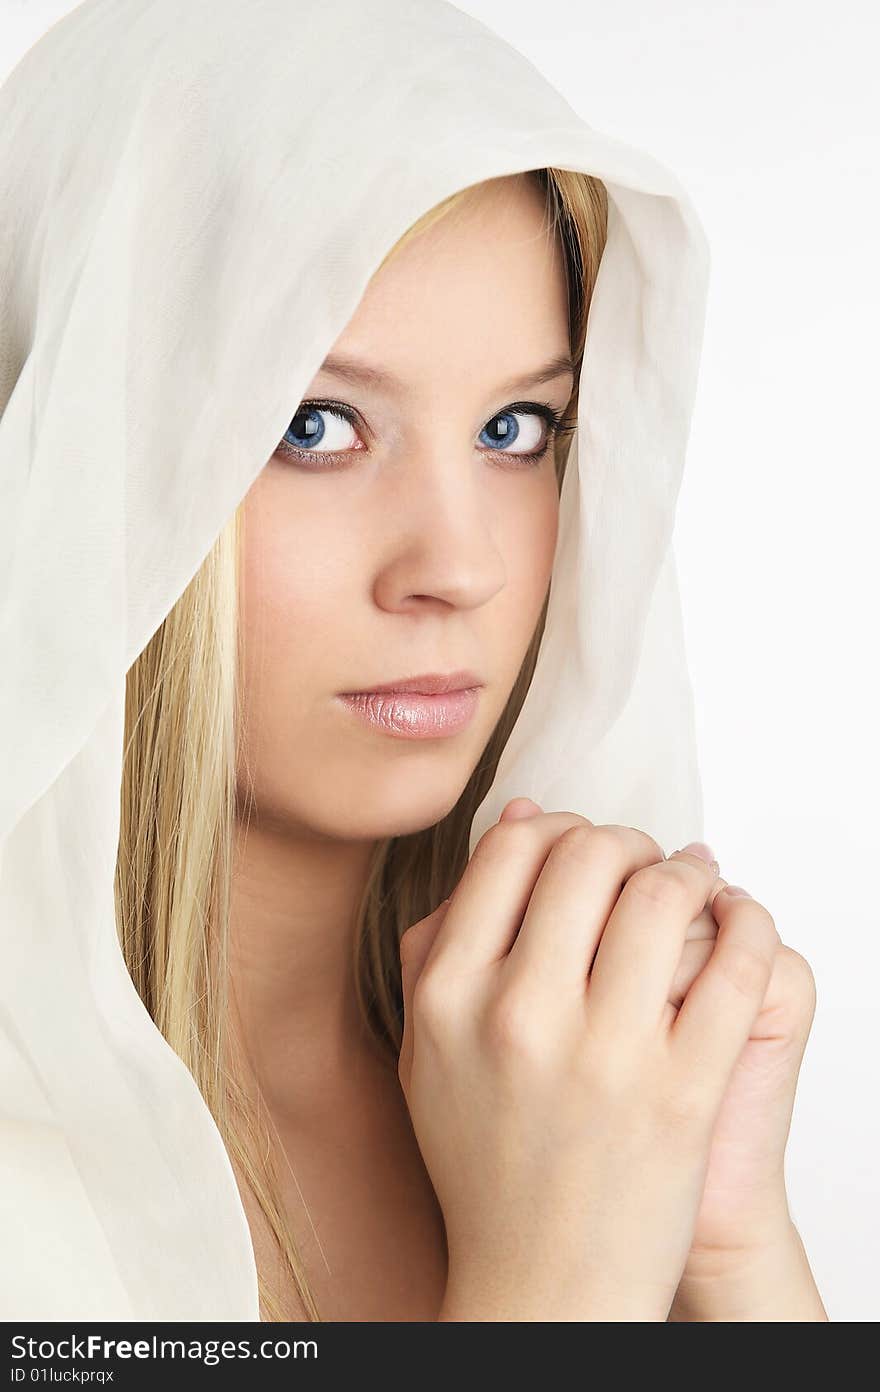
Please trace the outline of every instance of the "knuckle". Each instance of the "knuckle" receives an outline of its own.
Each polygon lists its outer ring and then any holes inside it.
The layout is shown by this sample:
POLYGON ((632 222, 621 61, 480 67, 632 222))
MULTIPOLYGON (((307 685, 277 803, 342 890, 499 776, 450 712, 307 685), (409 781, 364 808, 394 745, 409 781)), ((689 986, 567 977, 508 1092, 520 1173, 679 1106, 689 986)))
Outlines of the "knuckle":
POLYGON ((657 862, 661 862, 665 861, 666 857, 665 853, 659 842, 648 833, 641 830, 637 829, 642 840, 646 847, 655 858, 657 862))
POLYGON ((728 941, 719 955, 719 969, 725 980, 739 993, 751 999, 763 997, 771 974, 772 964, 765 953, 752 944, 741 940, 728 941))
POLYGON ((591 825, 577 824, 565 829, 557 839, 551 850, 551 857, 555 859, 564 858, 572 858, 579 861, 585 858, 588 854, 592 857, 596 845, 601 843, 603 839, 591 825))
POLYGON ((630 829, 610 824, 599 824, 581 823, 568 828, 559 835, 551 851, 551 859, 571 859, 576 863, 595 865, 615 865, 622 862, 625 849, 624 837, 630 829))
POLYGON ((584 828, 572 828, 571 831, 582 831, 582 836, 579 844, 585 847, 589 847, 591 857, 600 857, 615 858, 619 855, 621 848, 621 839, 620 830, 610 824, 601 824, 584 828))
POLYGON ((768 909, 758 901, 753 899, 742 901, 751 912, 752 921, 766 939, 769 945, 776 947, 780 945, 781 941, 774 918, 768 909))
MULTIPOLYGON (((763 903, 753 897, 732 897, 724 895, 728 912, 735 912, 747 918, 751 929, 765 938, 769 946, 780 946, 781 939, 773 916, 763 903)), ((720 893, 724 894, 723 887, 720 893)))
POLYGON ((611 830, 622 833, 628 838, 635 838, 646 854, 646 858, 652 858, 656 862, 663 862, 666 858, 665 852, 655 838, 643 829, 626 825, 609 824, 611 830))
POLYGON ((594 830, 594 825, 592 821, 581 814, 571 812, 567 812, 563 814, 570 822, 570 826, 566 826, 565 830, 570 830, 574 828, 580 828, 589 831, 594 830))
POLYGON ((633 897, 643 899, 651 905, 678 911, 692 906, 694 895, 693 869, 680 862, 663 861, 640 868, 628 880, 623 891, 633 897))
POLYGON ((494 823, 478 841, 471 858, 471 863, 491 865, 501 862, 505 863, 520 856, 534 843, 534 831, 529 824, 531 819, 526 818, 494 823))
POLYGON ((817 986, 815 976, 810 963, 804 956, 795 949, 782 943, 777 950, 784 970, 788 975, 799 995, 814 1008, 817 1001, 817 986))

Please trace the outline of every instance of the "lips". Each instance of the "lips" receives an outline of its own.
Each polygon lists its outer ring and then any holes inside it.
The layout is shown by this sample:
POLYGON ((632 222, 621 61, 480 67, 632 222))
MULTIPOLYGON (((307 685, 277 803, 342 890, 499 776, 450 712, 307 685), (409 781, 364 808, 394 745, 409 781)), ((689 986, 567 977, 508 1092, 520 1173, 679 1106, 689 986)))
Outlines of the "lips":
POLYGON ((467 726, 475 713, 479 699, 479 688, 473 687, 440 693, 428 694, 412 692, 374 692, 340 696, 340 702, 374 729, 384 734, 407 739, 431 739, 444 738, 458 733, 467 726))
POLYGON ((469 690, 483 685, 481 679, 474 673, 468 670, 463 669, 449 673, 433 673, 407 678, 403 678, 357 690, 340 693, 345 696, 358 696, 379 695, 391 693, 433 695, 469 690))

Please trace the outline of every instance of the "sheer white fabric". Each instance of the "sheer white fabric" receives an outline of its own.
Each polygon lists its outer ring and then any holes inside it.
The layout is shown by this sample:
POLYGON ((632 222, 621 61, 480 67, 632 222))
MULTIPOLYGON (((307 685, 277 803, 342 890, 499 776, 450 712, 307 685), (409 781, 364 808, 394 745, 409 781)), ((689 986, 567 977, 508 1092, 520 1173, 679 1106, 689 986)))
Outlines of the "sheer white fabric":
POLYGON ((438 0, 86 0, 30 49, 0 89, 0 1184, 0 1319, 257 1320, 257 1270, 229 1157, 194 1080, 152 1023, 127 974, 114 927, 113 878, 118 835, 125 673, 181 594, 285 432, 295 408, 389 247, 417 217, 452 191, 490 177, 551 165, 593 173, 609 188, 609 233, 594 295, 545 637, 533 685, 472 831, 472 846, 512 795, 647 830, 669 851, 702 834, 702 805, 671 535, 697 377, 708 275, 706 238, 684 189, 653 159, 593 130, 524 57, 477 21, 438 0))

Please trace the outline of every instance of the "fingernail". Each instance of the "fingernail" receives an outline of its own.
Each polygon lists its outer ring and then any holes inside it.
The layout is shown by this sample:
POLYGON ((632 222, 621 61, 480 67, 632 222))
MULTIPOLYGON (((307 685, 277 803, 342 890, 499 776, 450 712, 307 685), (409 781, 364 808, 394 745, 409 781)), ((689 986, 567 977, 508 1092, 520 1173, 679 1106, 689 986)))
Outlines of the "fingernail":
POLYGON ((701 842, 695 842, 687 844, 680 849, 685 852, 692 854, 704 860, 709 863, 717 863, 714 851, 708 844, 701 842))
POLYGON ((740 886, 728 884, 722 892, 724 892, 733 896, 752 897, 746 889, 740 886))

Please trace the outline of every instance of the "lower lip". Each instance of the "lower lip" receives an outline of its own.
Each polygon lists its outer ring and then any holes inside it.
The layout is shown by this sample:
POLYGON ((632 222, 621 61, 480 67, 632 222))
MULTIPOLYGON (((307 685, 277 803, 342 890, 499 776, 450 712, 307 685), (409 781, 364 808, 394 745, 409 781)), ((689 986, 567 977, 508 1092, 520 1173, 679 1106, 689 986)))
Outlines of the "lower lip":
POLYGON ((467 726, 476 711, 480 688, 474 687, 456 691, 431 695, 405 692, 365 693, 347 693, 339 696, 345 705, 368 724, 386 734, 405 739, 428 739, 449 737, 459 732, 467 726))

